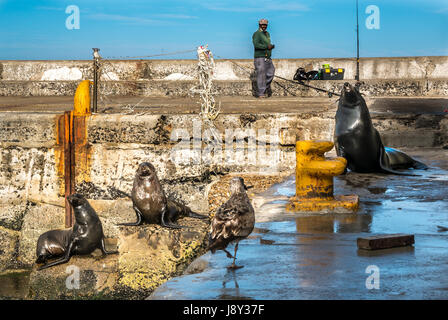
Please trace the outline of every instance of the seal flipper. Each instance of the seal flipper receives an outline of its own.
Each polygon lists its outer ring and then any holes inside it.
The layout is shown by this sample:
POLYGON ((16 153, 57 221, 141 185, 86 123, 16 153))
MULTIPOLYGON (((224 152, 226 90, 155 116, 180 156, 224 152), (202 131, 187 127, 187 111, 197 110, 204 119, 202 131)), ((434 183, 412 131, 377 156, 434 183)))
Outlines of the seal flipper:
POLYGON ((101 239, 100 248, 103 254, 115 254, 120 253, 117 250, 113 251, 107 251, 105 245, 104 237, 101 239))
MULTIPOLYGON (((413 174, 397 171, 391 168, 389 162, 389 158, 388 160, 387 154, 383 145, 381 141, 380 150, 380 154, 379 163, 380 167, 385 173, 389 173, 398 175, 411 176, 418 176, 420 175, 413 174)), ((377 133, 379 136, 378 132, 377 133)))
POLYGON ((423 170, 427 170, 429 167, 425 164, 421 162, 414 159, 413 158, 414 162, 412 166, 414 169, 423 170))
POLYGON ((126 223, 121 223, 117 225, 130 226, 138 226, 142 224, 142 214, 138 208, 134 205, 133 208, 135 211, 137 217, 137 221, 136 222, 126 223))
POLYGON ((170 221, 174 221, 178 218, 182 216, 183 216, 200 219, 207 219, 210 217, 203 215, 194 212, 187 206, 182 203, 172 199, 168 199, 167 202, 167 209, 169 213, 169 219, 170 221))
POLYGON ((178 229, 185 228, 185 226, 181 226, 170 221, 169 220, 169 213, 166 207, 165 207, 161 215, 161 226, 174 229, 178 229))
POLYGON ((68 262, 70 260, 72 253, 73 243, 76 241, 74 240, 70 242, 70 243, 66 253, 63 257, 52 262, 44 265, 38 268, 37 270, 39 271, 50 267, 68 262))
POLYGON ((177 202, 173 201, 172 200, 170 204, 174 204, 180 216, 185 216, 198 219, 207 219, 210 217, 203 215, 199 214, 193 211, 187 206, 177 202))
POLYGON ((349 162, 349 160, 344 150, 343 146, 339 145, 339 144, 337 141, 337 139, 335 139, 335 142, 334 142, 337 155, 337 156, 345 158, 347 162, 347 164, 344 169, 343 173, 340 175, 344 175, 347 174, 348 170, 349 162))
POLYGON ((39 255, 37 259, 35 261, 36 264, 46 264, 47 260, 46 256, 44 255, 39 255))
POLYGON ((204 219, 202 220, 209 219, 209 217, 208 216, 196 213, 190 210, 189 215, 188 213, 188 217, 199 219, 204 219))

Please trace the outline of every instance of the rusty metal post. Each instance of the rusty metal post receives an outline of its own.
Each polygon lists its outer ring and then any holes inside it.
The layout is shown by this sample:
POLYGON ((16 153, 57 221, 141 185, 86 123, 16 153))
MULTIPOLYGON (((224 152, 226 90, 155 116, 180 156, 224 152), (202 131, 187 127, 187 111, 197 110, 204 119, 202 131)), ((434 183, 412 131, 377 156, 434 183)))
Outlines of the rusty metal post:
POLYGON ((65 195, 65 225, 67 228, 73 226, 74 220, 74 214, 70 204, 69 205, 68 198, 69 196, 74 193, 75 188, 74 181, 74 167, 73 132, 73 116, 71 111, 66 111, 64 114, 64 171, 65 195))
POLYGON ((93 48, 93 83, 93 97, 92 101, 93 101, 92 111, 97 114, 97 104, 98 88, 99 76, 98 72, 99 68, 99 63, 100 57, 99 53, 98 53, 100 49, 98 48, 93 48))
POLYGON ((356 29, 357 35, 357 56, 356 63, 357 61, 356 68, 355 80, 359 81, 360 79, 359 61, 359 26, 358 11, 359 13, 358 6, 358 0, 356 2, 356 15, 357 25, 356 29))
POLYGON ((88 180, 88 175, 89 157, 87 139, 87 118, 91 115, 90 108, 90 87, 91 81, 87 80, 83 80, 77 87, 74 99, 74 109, 71 111, 66 111, 62 116, 58 118, 58 125, 57 142, 62 148, 63 169, 64 183, 65 207, 65 226, 68 228, 73 226, 74 222, 74 212, 68 200, 69 196, 75 193, 76 179, 80 178, 84 180, 88 180))

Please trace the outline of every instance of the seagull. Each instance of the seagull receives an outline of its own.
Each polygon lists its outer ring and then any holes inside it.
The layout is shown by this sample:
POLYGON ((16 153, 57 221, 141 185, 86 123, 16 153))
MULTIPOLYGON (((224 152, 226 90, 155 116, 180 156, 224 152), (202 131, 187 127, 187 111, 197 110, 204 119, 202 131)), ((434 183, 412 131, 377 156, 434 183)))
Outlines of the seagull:
POLYGON ((235 265, 236 253, 237 253, 239 241, 247 237, 253 230, 255 222, 255 214, 254 209, 245 191, 253 186, 246 187, 243 178, 239 177, 235 177, 230 182, 230 190, 231 194, 230 199, 219 207, 211 222, 209 240, 209 245, 207 249, 213 253, 217 250, 223 250, 226 254, 228 258, 233 258, 233 263, 226 268, 230 269, 236 269, 244 267, 235 265), (228 244, 235 241, 236 243, 233 257, 226 249, 228 244))

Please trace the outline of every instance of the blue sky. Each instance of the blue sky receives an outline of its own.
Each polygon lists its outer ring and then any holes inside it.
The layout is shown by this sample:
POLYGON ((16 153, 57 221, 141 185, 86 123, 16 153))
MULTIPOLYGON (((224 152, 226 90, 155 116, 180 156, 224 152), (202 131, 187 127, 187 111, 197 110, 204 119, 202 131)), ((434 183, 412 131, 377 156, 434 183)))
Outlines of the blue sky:
MULTIPOLYGON (((253 57, 252 34, 258 27, 258 19, 263 18, 270 20, 268 29, 275 47, 272 58, 342 57, 356 57, 355 0, 305 0, 301 1, 241 0, 214 1, 178 0, 153 1, 149 0, 68 0, 27 1, 23 0, 0 0, 0 59, 91 59, 91 47, 100 47, 102 57, 141 56, 194 49, 198 45, 208 45, 217 57, 249 59, 253 57), (68 30, 65 22, 69 15, 65 11, 68 5, 77 5, 80 10, 80 29, 68 30)), ((360 42, 360 57, 443 55, 448 55, 448 0, 413 0, 407 1, 385 0, 359 0, 360 42), (364 11, 368 5, 376 5, 380 11, 380 30, 366 29, 365 21, 369 15, 364 11)), ((166 59, 195 59, 195 53, 160 57, 166 59)))

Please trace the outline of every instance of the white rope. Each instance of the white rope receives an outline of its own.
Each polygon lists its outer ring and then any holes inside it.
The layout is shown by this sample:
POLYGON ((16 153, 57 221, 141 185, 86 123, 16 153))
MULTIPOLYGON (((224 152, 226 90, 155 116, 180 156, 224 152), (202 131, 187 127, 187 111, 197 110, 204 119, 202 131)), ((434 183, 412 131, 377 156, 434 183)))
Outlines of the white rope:
POLYGON ((213 91, 212 93, 212 79, 215 65, 212 52, 208 49, 208 45, 204 46, 206 47, 200 46, 197 49, 198 63, 198 67, 199 85, 194 87, 189 90, 194 93, 199 93, 200 97, 201 113, 203 119, 212 120, 216 119, 220 111, 220 103, 217 109, 213 91))
MULTIPOLYGON (((210 128, 214 127, 212 121, 216 119, 220 112, 221 106, 220 102, 217 108, 214 96, 216 92, 212 92, 213 86, 212 81, 215 65, 212 52, 208 48, 208 44, 204 47, 200 45, 197 49, 199 85, 190 89, 190 93, 199 93, 200 99, 201 110, 200 114, 205 122, 207 122, 210 128)), ((98 63, 100 59, 101 61, 98 66, 99 78, 102 72, 110 81, 114 81, 110 77, 108 73, 104 71, 106 62, 112 70, 116 72, 116 70, 112 63, 107 59, 100 57, 99 56, 98 63)), ((125 114, 133 113, 136 107, 138 107, 147 97, 144 96, 137 104, 128 104, 122 107, 125 114)), ((100 93, 100 101, 102 102, 106 99, 109 103, 110 101, 106 96, 100 93)), ((187 52, 191 52, 191 50, 187 51, 182 51, 164 54, 159 55, 168 55, 187 52)), ((213 134, 217 139, 217 134, 212 130, 213 134)), ((126 57, 129 58, 142 58, 140 57, 126 57)), ((144 56, 148 58, 152 56, 144 56)))

